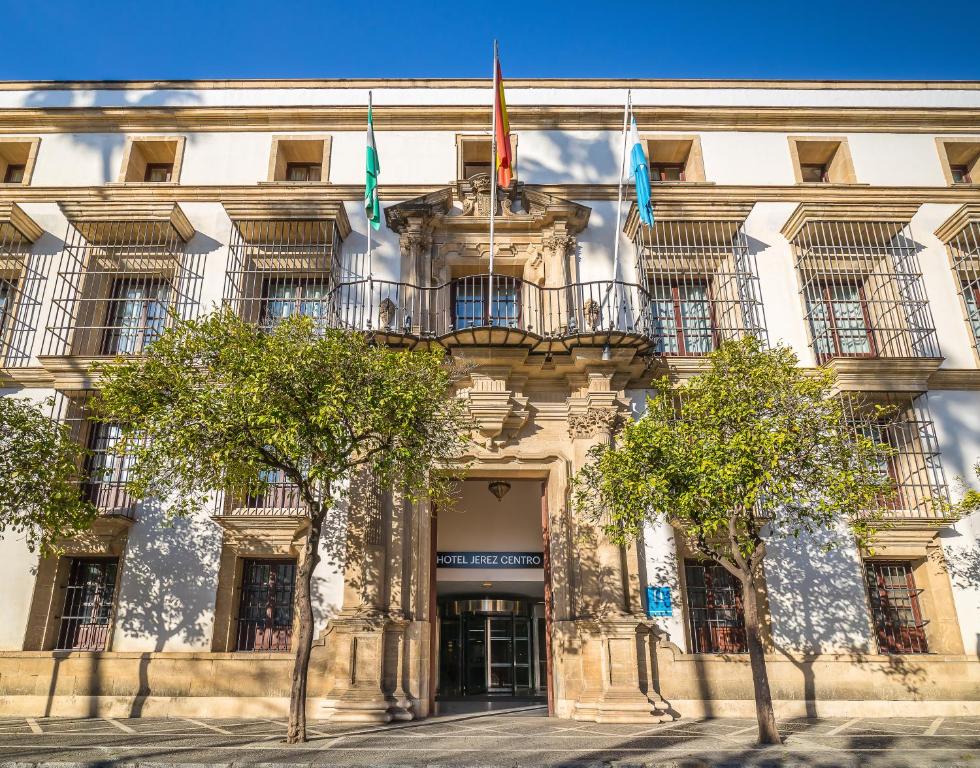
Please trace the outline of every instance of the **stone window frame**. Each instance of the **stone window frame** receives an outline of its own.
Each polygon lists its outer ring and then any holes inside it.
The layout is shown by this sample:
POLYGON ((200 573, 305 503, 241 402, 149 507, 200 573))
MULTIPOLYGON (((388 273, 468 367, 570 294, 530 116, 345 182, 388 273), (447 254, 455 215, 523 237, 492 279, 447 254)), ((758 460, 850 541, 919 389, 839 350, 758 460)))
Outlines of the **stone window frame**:
POLYGON ((936 145, 944 178, 947 186, 954 187, 975 187, 980 186, 980 136, 973 137, 935 137, 936 145), (953 182, 949 153, 950 145, 954 146, 958 145, 962 147, 964 145, 975 147, 977 152, 972 162, 968 164, 971 182, 967 183, 957 183, 953 182))
POLYGON ((34 172, 41 137, 1 137, 0 142, 0 183, 5 176, 7 168, 11 163, 20 164, 19 160, 23 159, 24 171, 22 180, 14 184, 0 184, 0 188, 6 187, 29 186, 34 172), (12 158, 10 149, 18 145, 27 145, 26 156, 22 158, 12 158))
POLYGON ((812 135, 808 136, 787 136, 794 175, 796 183, 812 185, 825 184, 858 184, 847 137, 843 136, 833 136, 812 135), (828 177, 826 182, 805 182, 802 177, 801 164, 810 164, 810 158, 801 155, 800 149, 803 144, 825 145, 836 144, 829 157, 825 162, 828 177))
MULTIPOLYGON (((463 171, 464 167, 464 147, 469 144, 491 143, 492 137, 487 133, 455 133, 456 153, 456 180, 461 181, 466 179, 463 171)), ((514 159, 512 171, 514 180, 519 180, 518 135, 515 131, 510 132, 511 152, 514 159)))
MULTIPOLYGON (((881 530, 861 553, 862 581, 864 577, 864 563, 870 560, 883 561, 904 561, 910 564, 923 618, 927 649, 926 653, 908 654, 912 656, 959 655, 965 653, 947 565, 936 528, 907 526, 898 525, 894 528, 881 530)), ((878 647, 870 601, 865 582, 863 590, 868 626, 874 648, 878 647)))
POLYGON ((654 184, 676 184, 707 183, 705 173, 701 143, 699 134, 654 134, 646 133, 640 135, 641 142, 645 145, 648 164, 652 166, 659 163, 678 164, 683 165, 684 180, 680 181, 659 181, 654 184), (683 145, 687 145, 683 160, 660 160, 656 158, 658 144, 661 145, 660 151, 670 152, 672 157, 677 157, 677 149, 683 145))
MULTIPOLYGON (((260 183, 283 185, 321 185, 329 183, 332 140, 332 134, 290 134, 286 135, 273 135, 271 140, 267 179, 260 183), (289 158, 289 144, 308 145, 319 145, 321 173, 319 181, 290 181, 285 178, 286 165, 291 162, 315 162, 311 160, 298 160, 289 158)), ((300 150, 310 150, 312 146, 300 146, 300 150)))
POLYGON ((179 184, 186 141, 186 136, 180 135, 146 135, 144 136, 127 136, 117 182, 123 184, 146 184, 156 186, 175 185, 179 184), (168 162, 145 157, 142 150, 146 144, 175 144, 172 159, 173 168, 169 182, 148 182, 144 180, 145 171, 147 164, 163 162, 168 162))
MULTIPOLYGON (((211 652, 236 653, 236 633, 240 607, 244 564, 245 560, 254 559, 273 560, 277 559, 298 561, 304 544, 307 528, 297 517, 283 515, 253 522, 228 519, 220 521, 225 529, 218 568, 211 652)), ((279 655, 293 653, 293 649, 289 651, 249 651, 241 653, 279 655)), ((292 638, 298 638, 299 614, 294 612, 292 638)))
MULTIPOLYGON (((24 651, 45 651, 54 652, 59 635, 70 563, 73 558, 114 557, 118 560, 114 590, 115 599, 114 613, 103 653, 113 649, 119 609, 120 588, 126 565, 126 553, 129 525, 113 519, 97 519, 90 530, 73 539, 58 543, 63 549, 58 555, 39 558, 23 645, 24 651)), ((93 651, 66 651, 58 653, 97 653, 93 651)))

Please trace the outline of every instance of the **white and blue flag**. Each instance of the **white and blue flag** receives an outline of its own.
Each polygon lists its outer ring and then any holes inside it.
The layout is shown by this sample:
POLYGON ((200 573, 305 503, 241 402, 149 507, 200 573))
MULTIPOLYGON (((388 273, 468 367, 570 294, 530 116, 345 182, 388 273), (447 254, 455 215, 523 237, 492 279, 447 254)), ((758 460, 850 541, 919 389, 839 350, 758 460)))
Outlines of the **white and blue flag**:
POLYGON ((642 222, 647 225, 652 225, 654 221, 653 209, 651 195, 651 183, 648 162, 639 135, 635 119, 631 114, 630 131, 628 141, 630 148, 630 165, 629 178, 634 180, 639 214, 642 222))

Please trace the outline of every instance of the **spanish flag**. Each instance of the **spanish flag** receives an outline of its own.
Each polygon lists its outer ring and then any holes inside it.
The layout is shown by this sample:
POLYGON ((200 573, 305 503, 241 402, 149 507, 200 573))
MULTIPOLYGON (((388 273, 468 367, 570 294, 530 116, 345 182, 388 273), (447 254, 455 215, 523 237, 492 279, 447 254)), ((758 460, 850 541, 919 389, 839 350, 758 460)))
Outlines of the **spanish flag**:
POLYGON ((510 139, 510 132, 499 58, 497 58, 494 79, 494 110, 496 130, 496 153, 495 164, 498 185, 502 187, 508 187, 511 183, 514 174, 512 149, 510 139))

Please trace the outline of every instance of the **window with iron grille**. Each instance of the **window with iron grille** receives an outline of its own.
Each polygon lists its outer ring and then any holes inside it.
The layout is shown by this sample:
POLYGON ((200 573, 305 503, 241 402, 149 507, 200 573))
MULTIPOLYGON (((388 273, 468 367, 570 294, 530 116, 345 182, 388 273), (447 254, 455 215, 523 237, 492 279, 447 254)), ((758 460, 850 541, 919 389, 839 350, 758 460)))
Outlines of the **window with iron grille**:
POLYGON ((649 303, 649 336, 653 339, 655 352, 664 355, 699 356, 711 351, 723 341, 753 335, 765 341, 766 335, 765 322, 755 258, 749 251, 741 220, 673 220, 656 217, 653 227, 638 225, 633 238, 637 253, 637 272, 649 303))
POLYGON ((44 346, 44 354, 89 356, 115 354, 140 354, 162 331, 169 322, 171 313, 179 318, 188 319, 197 315, 202 277, 203 254, 185 254, 183 238, 169 221, 77 222, 77 226, 70 226, 56 276, 44 346))
POLYGON ((966 320, 976 347, 980 352, 980 221, 970 221, 947 243, 953 269, 959 288, 966 320))
POLYGON ((649 286, 651 301, 651 335, 654 339, 654 350, 657 354, 672 355, 702 355, 712 351, 716 347, 711 314, 711 304, 707 283, 696 278, 686 282, 676 282, 669 284, 653 282, 649 286))
POLYGON ((280 560, 258 560, 248 559, 243 562, 241 592, 236 643, 236 651, 289 651, 291 642, 296 565, 294 561, 280 560))
POLYGON ((793 237, 793 241, 811 345, 818 360, 824 362, 834 357, 931 358, 940 356, 938 340, 927 299, 914 243, 908 224, 892 222, 831 220, 811 220, 803 224, 793 237))
POLYGON ((0 369, 30 366, 41 303, 49 265, 49 256, 31 253, 31 242, 18 228, 8 221, 0 220, 0 369))
POLYGON ((69 571, 56 650, 71 650, 102 651, 107 649, 114 616, 115 587, 118 562, 116 558, 70 558, 69 571))
POLYGON ((126 355, 139 354, 163 332, 166 323, 169 298, 169 287, 164 281, 150 277, 128 277, 114 279, 110 298, 106 303, 105 333, 102 348, 102 355, 126 355))
POLYGON ((691 652, 696 653, 747 653, 741 583, 721 565, 712 562, 687 559, 685 563, 685 586, 691 642, 691 652))
POLYGON ((880 652, 894 654, 923 653, 928 652, 924 620, 919 600, 920 591, 916 587, 911 563, 902 561, 871 561, 865 563, 866 582, 873 622, 880 652))
POLYGON ((867 437, 892 449, 892 454, 881 459, 881 473, 893 482, 896 493, 878 500, 876 509, 889 519, 944 520, 947 513, 949 494, 934 425, 928 405, 927 394, 914 397, 892 395, 872 401, 845 400, 845 410, 850 413, 853 426, 867 437), (885 415, 873 418, 868 416, 866 411, 877 404, 884 405, 889 410, 885 415))
POLYGON ((341 273, 338 246, 340 242, 335 222, 325 220, 237 220, 233 222, 224 296, 226 302, 245 320, 270 327, 288 316, 302 314, 325 326, 330 317, 331 292, 341 273))

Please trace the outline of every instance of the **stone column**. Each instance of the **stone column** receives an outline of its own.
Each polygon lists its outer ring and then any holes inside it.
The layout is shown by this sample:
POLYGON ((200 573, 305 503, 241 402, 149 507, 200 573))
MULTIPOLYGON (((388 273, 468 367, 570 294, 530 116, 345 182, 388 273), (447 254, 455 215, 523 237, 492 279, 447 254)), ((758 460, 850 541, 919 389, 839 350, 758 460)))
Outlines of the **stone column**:
MULTIPOLYGON (((627 548, 612 543, 603 532, 600 522, 578 518, 575 524, 581 545, 578 567, 582 586, 576 620, 576 633, 582 645, 581 691, 572 716, 578 719, 606 722, 643 722, 668 718, 665 704, 653 688, 649 666, 657 630, 642 614, 639 596, 638 560, 635 545, 627 548)), ((588 451, 596 445, 611 443, 622 414, 617 395, 612 391, 609 375, 591 373, 584 397, 570 399, 569 431, 572 441, 573 467, 576 472, 588 462, 588 451)))

